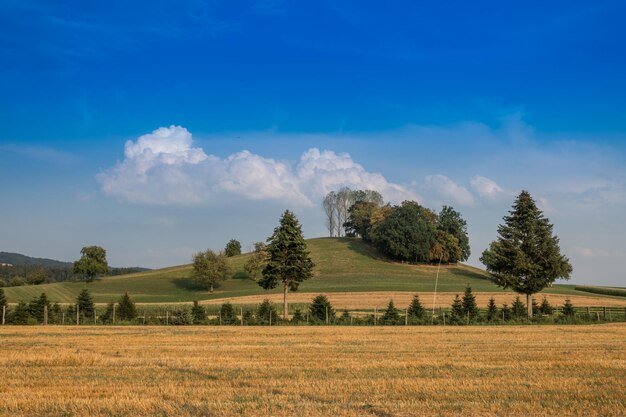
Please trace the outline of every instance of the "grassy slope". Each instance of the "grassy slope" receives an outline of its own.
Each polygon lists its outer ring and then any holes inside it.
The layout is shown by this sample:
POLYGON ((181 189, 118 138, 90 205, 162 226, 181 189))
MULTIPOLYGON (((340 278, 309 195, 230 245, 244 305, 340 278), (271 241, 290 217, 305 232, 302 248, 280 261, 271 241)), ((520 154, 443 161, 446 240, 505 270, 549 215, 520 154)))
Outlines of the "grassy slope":
MULTIPOLYGON (((191 267, 186 265, 120 276, 105 278, 90 284, 68 282, 64 283, 4 288, 10 302, 27 301, 44 292, 54 302, 72 302, 81 289, 88 287, 96 302, 106 302, 117 300, 122 293, 127 292, 138 302, 172 302, 210 299, 267 293, 245 275, 243 268, 247 255, 231 258, 234 274, 233 278, 226 281, 212 294, 197 288, 189 278, 191 267)), ((386 261, 372 248, 358 240, 344 239, 317 238, 308 240, 309 249, 316 266, 315 277, 300 285, 301 292, 375 291, 433 291, 437 266, 399 264, 386 261)), ((497 287, 486 279, 486 273, 479 269, 464 265, 441 266, 438 290, 445 292, 461 292, 468 283, 476 291, 500 291, 497 287)), ((572 286, 557 286, 548 292, 579 294, 572 286)), ((281 292, 279 288, 268 292, 281 292)))

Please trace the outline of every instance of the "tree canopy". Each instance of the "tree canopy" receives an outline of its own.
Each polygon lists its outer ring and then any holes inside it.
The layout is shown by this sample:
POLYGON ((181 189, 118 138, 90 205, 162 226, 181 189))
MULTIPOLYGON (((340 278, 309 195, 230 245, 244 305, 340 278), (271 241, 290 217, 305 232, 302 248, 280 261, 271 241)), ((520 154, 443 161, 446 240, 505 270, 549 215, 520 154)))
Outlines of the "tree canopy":
POLYGON ((228 257, 236 256, 241 254, 242 253, 241 248, 241 244, 238 240, 234 239, 231 239, 226 245, 224 251, 224 255, 228 257))
POLYGON ((86 281, 91 282, 99 275, 106 274, 109 269, 106 257, 106 251, 104 248, 97 246, 89 246, 81 248, 81 258, 74 263, 73 268, 73 273, 82 275, 86 281))
POLYGON ((281 284, 283 285, 284 299, 284 318, 287 319, 288 306, 287 295, 289 290, 296 291, 302 282, 312 277, 314 264, 309 255, 299 222, 293 213, 288 210, 282 214, 279 224, 274 230, 273 235, 269 238, 265 250, 267 254, 267 262, 262 271, 262 277, 256 281, 263 289, 272 289, 281 284))
POLYGON ((211 292, 213 292, 215 286, 220 282, 225 280, 231 275, 231 271, 225 255, 220 253, 216 253, 210 249, 204 252, 200 252, 193 255, 193 260, 191 278, 197 283, 211 292))
POLYGON ((559 238, 553 234, 553 226, 538 207, 528 191, 522 191, 516 199, 512 209, 504 219, 504 223, 498 227, 498 237, 481 256, 480 260, 486 267, 493 281, 502 288, 510 288, 517 292, 527 296, 528 315, 532 318, 532 307, 530 296, 540 291, 558 279, 568 279, 572 271, 572 267, 567 257, 561 254, 559 244, 559 238))

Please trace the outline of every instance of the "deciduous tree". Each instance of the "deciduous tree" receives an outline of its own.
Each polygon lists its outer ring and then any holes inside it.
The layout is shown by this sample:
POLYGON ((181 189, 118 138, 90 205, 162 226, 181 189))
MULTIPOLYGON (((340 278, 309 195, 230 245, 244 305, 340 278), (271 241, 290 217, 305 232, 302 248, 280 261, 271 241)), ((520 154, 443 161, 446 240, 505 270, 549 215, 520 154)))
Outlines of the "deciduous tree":
POLYGON ((191 277, 195 282, 208 290, 208 291, 213 292, 215 286, 228 278, 231 274, 231 270, 225 255, 220 253, 219 254, 209 249, 204 252, 200 252, 193 255, 193 262, 192 266, 191 277))
POLYGON ((106 274, 109 270, 106 258, 106 251, 104 248, 97 246, 88 246, 81 249, 82 257, 73 264, 73 273, 83 276, 86 281, 89 282, 93 281, 98 275, 106 274))
POLYGON ((228 257, 236 256, 241 254, 241 244, 238 240, 234 239, 231 239, 226 245, 224 250, 224 254, 227 258, 228 257))

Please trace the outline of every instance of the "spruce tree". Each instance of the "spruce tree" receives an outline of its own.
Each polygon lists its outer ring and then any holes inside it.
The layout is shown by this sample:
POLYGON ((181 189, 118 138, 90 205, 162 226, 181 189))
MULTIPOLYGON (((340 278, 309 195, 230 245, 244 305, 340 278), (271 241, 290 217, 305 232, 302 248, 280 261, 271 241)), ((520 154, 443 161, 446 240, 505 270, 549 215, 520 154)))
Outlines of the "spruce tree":
POLYGON ((546 297, 544 296, 542 300, 541 304, 539 308, 540 312, 545 315, 551 315, 554 313, 554 309, 548 301, 546 297))
POLYGON ((295 310, 291 320, 292 323, 299 323, 303 321, 304 321, 304 317, 300 308, 295 309, 295 310))
POLYGON ((44 310, 47 308, 50 313, 51 305, 45 293, 43 293, 38 297, 34 298, 28 305, 29 316, 38 321, 36 322, 43 323, 44 321, 44 314, 45 316, 44 310))
POLYGON ((575 315, 575 310, 573 304, 572 305, 570 298, 566 299, 562 309, 562 312, 563 316, 568 317, 574 317, 575 315))
POLYGON ((416 294, 413 298, 407 310, 407 313, 409 317, 413 318, 422 319, 423 318, 425 314, 425 310, 421 303, 418 295, 416 294))
POLYGON ((271 319, 272 324, 276 322, 278 317, 276 309, 274 305, 266 298, 259 306, 257 310, 257 320, 259 324, 269 324, 271 319))
POLYGON ((553 227, 548 220, 538 208, 530 194, 523 190, 517 198, 509 215, 504 217, 504 224, 499 226, 498 231, 499 236, 481 256, 480 261, 485 265, 493 281, 503 288, 510 288, 519 293, 527 295, 527 315, 532 318, 532 309, 531 296, 551 284, 557 279, 568 279, 572 271, 572 267, 568 259, 560 253, 559 240, 553 233, 553 227))
POLYGON ((130 321, 134 320, 137 316, 137 312, 135 304, 132 300, 128 293, 125 293, 120 299, 118 303, 118 307, 116 313, 117 317, 121 321, 130 321))
POLYGON ((255 324, 255 319, 252 310, 248 309, 247 309, 243 311, 243 323, 246 324, 250 325, 251 324, 255 324))
POLYGON ((206 322, 206 311, 204 307, 200 305, 199 305, 198 301, 194 301, 193 306, 191 310, 192 323, 195 324, 201 324, 206 322))
POLYGON ((95 310, 95 305, 89 291, 85 287, 79 294, 76 300, 76 304, 77 304, 79 308, 79 312, 81 316, 89 318, 93 318, 95 310))
POLYGON ((390 300, 388 305, 383 314, 381 320, 383 324, 396 325, 400 320, 400 316, 398 311, 395 307, 393 300, 390 300))
POLYGON ((532 308, 533 316, 539 315, 540 311, 539 305, 535 299, 536 298, 532 298, 531 302, 532 304, 532 308))
POLYGON ((512 313, 514 317, 518 319, 523 317, 526 316, 526 312, 527 312, 525 304, 522 302, 519 296, 517 296, 511 306, 512 313))
POLYGON ((104 324, 111 324, 113 320, 113 317, 114 303, 110 302, 112 303, 108 303, 104 313, 99 316, 100 321, 104 324))
POLYGON ((503 303, 501 310, 502 319, 505 321, 511 320, 512 318, 512 312, 510 307, 505 303, 503 303))
POLYGON ((222 304, 219 312, 222 324, 237 324, 238 320, 235 310, 230 302, 225 302, 227 303, 222 304))
POLYGON ((487 313, 486 317, 488 321, 492 321, 497 318, 498 313, 498 309, 494 298, 492 296, 489 300, 487 308, 487 313))
POLYGON ((458 322, 464 316, 464 312, 462 300, 457 293, 451 307, 451 311, 452 319, 458 322))
POLYGON ((335 316, 335 312, 331 304, 325 295, 319 295, 314 298, 309 306, 309 312, 312 319, 321 322, 326 322, 328 317, 329 322, 333 321, 335 316))
POLYGON ((476 318, 479 312, 478 307, 476 303, 476 299, 475 295, 473 295, 471 287, 467 286, 462 299, 463 313, 464 317, 468 317, 470 321, 476 318))
POLYGON ((287 320, 288 308, 288 292, 297 290, 300 283, 312 277, 314 264, 309 255, 299 222, 293 213, 287 210, 282 215, 279 226, 275 228, 273 235, 268 240, 268 244, 266 248, 267 262, 262 272, 262 277, 256 282, 265 289, 272 289, 281 284, 283 285, 283 318, 287 320))
POLYGON ((12 317, 12 321, 11 319, 12 324, 20 325, 24 325, 28 324, 29 316, 29 306, 23 301, 19 301, 13 312, 12 317))

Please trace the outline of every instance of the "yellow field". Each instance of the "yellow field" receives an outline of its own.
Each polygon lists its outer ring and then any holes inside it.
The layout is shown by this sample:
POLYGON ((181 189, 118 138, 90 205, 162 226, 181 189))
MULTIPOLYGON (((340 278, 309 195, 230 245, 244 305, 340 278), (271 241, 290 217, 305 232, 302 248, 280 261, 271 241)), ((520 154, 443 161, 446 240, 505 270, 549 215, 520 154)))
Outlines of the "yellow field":
POLYGON ((312 416, 514 415, 525 416, 556 415, 614 416, 626 414, 626 324, 582 326, 422 327, 184 327, 0 327, 0 416, 116 416, 279 415, 312 416))
MULTIPOLYGON (((425 308, 432 308, 434 297, 432 292, 375 291, 377 292, 333 292, 325 293, 335 309, 364 309, 385 308, 392 298, 396 307, 402 309, 408 307, 414 295, 418 294, 422 304, 425 308)), ((554 307, 560 307, 564 304, 566 299, 570 299, 574 306, 581 307, 591 306, 626 307, 626 298, 616 298, 587 295, 542 294, 533 296, 539 304, 545 296, 554 307)), ((203 301, 202 304, 221 304, 228 301, 234 304, 258 304, 267 299, 278 304, 282 303, 283 294, 264 294, 258 295, 226 298, 203 301)), ((500 307, 505 302, 510 306, 518 295, 526 303, 525 296, 511 292, 475 292, 476 302, 481 309, 485 307, 492 296, 500 307)), ((456 293, 437 293, 435 301, 435 307, 450 308, 456 293)), ((318 293, 293 292, 289 294, 289 301, 295 303, 309 303, 318 293)), ((462 291, 457 295, 462 296, 462 291)))

